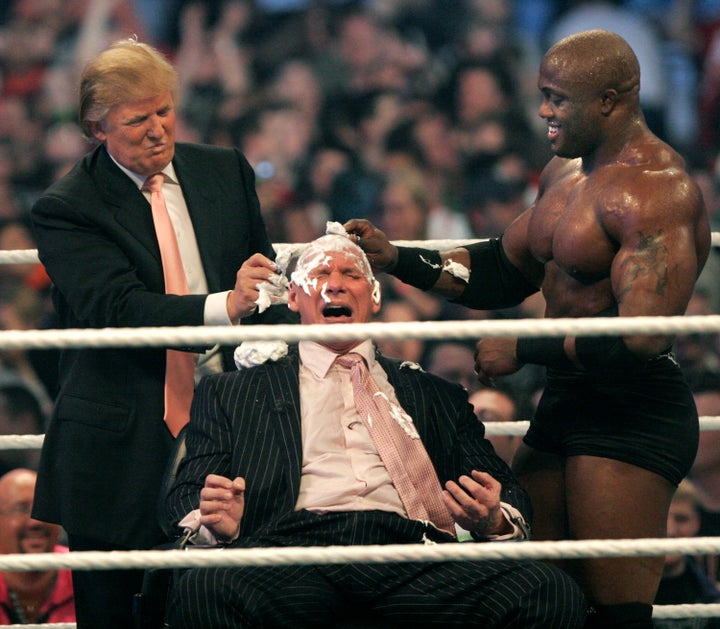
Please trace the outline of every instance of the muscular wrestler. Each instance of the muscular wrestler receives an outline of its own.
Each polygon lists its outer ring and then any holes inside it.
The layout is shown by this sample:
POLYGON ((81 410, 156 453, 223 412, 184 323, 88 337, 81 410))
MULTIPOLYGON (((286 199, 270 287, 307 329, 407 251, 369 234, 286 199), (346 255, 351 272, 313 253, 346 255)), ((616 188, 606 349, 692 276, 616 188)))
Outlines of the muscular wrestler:
MULTIPOLYGON (((639 105, 640 72, 636 55, 621 37, 606 31, 594 30, 573 35, 553 45, 541 62, 538 85, 543 97, 539 115, 547 121, 547 137, 555 155, 542 171, 537 199, 498 239, 444 252, 394 247, 383 233, 365 220, 350 220, 345 230, 356 235, 374 266, 422 289, 435 291, 475 309, 501 308, 515 305, 539 289, 546 299, 546 317, 639 316, 682 316, 710 248, 710 229, 700 192, 686 172, 682 157, 648 130, 639 105), (463 269, 471 271, 467 283, 461 278, 463 269)), ((669 500, 694 459, 698 437, 697 413, 689 390, 671 353, 672 335, 519 339, 485 338, 477 344, 476 370, 481 381, 516 372, 525 362, 546 365, 548 385, 515 460, 515 470, 535 504, 535 539, 587 539, 665 537, 669 500)), ((663 567, 663 557, 591 559, 571 567, 595 608, 589 626, 652 627, 652 603, 663 567)))

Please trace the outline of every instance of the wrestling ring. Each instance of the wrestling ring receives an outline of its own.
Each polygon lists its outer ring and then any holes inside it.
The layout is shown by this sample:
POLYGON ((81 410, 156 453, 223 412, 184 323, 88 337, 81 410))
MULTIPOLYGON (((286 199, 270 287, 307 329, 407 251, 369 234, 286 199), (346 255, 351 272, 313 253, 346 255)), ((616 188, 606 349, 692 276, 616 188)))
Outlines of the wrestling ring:
MULTIPOLYGON (((280 338, 285 341, 343 339, 456 339, 519 336, 545 337, 575 335, 653 334, 671 332, 677 335, 720 333, 720 315, 696 316, 571 319, 532 319, 351 324, 340 326, 291 325, 215 327, 136 328, 0 331, 0 349, 37 349, 121 347, 216 344, 236 345, 244 341, 265 341, 280 338)), ((181 550, 54 553, 0 555, 0 571, 119 569, 287 565, 301 563, 327 564, 465 560, 586 558, 677 554, 700 555, 720 554, 720 536, 665 539, 634 539, 563 541, 528 541, 520 543, 466 543, 415 546, 399 545, 351 547, 228 549, 222 551, 197 549, 189 553, 181 550)), ((720 604, 654 605, 653 616, 655 620, 720 617, 720 604)), ((44 435, 0 435, 0 449, 40 448, 44 435)), ((524 435, 529 421, 489 422, 485 424, 487 435, 524 435)), ((0 264, 38 262, 36 250, 0 251, 0 264)), ((472 241, 441 241, 399 242, 395 244, 445 249, 472 241)), ((720 430, 719 417, 700 417, 700 430, 720 430)), ((74 623, 12 626, 72 629, 74 623)), ((720 246, 720 233, 713 233, 713 246, 720 246)), ((275 246, 301 249, 302 244, 275 246)))

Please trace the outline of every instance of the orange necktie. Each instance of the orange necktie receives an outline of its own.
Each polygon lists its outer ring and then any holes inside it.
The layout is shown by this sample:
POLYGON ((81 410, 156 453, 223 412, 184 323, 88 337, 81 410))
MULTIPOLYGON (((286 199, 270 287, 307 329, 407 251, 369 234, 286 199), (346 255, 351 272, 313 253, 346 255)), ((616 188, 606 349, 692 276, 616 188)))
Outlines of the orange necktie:
MULTIPOLYGON (((183 268, 176 236, 162 193, 163 173, 157 173, 147 178, 143 187, 151 191, 151 205, 153 220, 161 254, 166 293, 184 295, 189 293, 187 281, 183 268)), ((166 350, 165 400, 165 409, 164 420, 173 436, 177 436, 182 427, 188 423, 191 403, 194 391, 194 379, 195 359, 192 353, 173 350, 166 350)))
POLYGON ((341 367, 349 368, 353 386, 355 406, 373 441, 405 508, 409 518, 431 522, 439 529, 455 535, 454 521, 441 496, 442 489, 434 467, 414 426, 403 420, 398 407, 392 408, 386 396, 380 392, 376 382, 372 377, 362 356, 356 353, 350 353, 335 359, 341 367), (401 422, 405 422, 405 427, 401 426, 401 422))

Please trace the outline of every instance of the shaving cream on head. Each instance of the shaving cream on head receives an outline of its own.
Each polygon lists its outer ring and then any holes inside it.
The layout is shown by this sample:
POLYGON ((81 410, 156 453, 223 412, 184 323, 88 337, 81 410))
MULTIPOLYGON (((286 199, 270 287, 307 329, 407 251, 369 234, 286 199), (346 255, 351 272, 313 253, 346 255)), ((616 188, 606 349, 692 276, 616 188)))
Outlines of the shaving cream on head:
POLYGON ((363 274, 373 288, 372 297, 375 304, 380 302, 380 283, 375 279, 369 262, 363 250, 354 243, 345 235, 329 234, 320 237, 308 244, 298 259, 295 269, 291 275, 291 281, 304 290, 306 294, 310 294, 310 287, 317 291, 317 278, 310 279, 310 274, 313 269, 328 263, 328 253, 341 252, 356 260, 357 267, 363 274))

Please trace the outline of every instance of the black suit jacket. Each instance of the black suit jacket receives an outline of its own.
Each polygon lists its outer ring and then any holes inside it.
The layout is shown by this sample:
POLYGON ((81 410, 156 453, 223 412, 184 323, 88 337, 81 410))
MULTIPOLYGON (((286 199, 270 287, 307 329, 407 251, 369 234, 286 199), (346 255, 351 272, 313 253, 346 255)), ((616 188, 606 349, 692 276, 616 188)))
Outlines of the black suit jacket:
MULTIPOLYGON (((234 373, 219 374, 205 378, 197 388, 187 432, 187 455, 179 467, 175 483, 165 502, 165 511, 168 524, 175 524, 199 504, 199 494, 207 474, 212 473, 232 478, 238 476, 246 478, 245 510, 241 525, 241 535, 248 535, 279 516, 294 510, 299 492, 302 458, 302 447, 297 350, 293 349, 282 360, 234 373)), ((476 417, 463 388, 430 374, 378 355, 378 359, 395 391, 400 404, 413 419, 442 484, 474 469, 488 472, 503 484, 503 500, 517 507, 529 523, 531 515, 529 498, 519 486, 508 466, 495 453, 490 442, 484 438, 484 427, 476 417)))
MULTIPOLYGON (((68 532, 131 548, 147 548, 162 540, 155 509, 166 459, 174 441, 163 422, 164 348, 107 348, 103 349, 67 349, 61 353, 56 404, 43 448, 34 505, 34 517, 62 524, 68 532)), ((61 328, 82 328, 202 325, 205 295, 174 296, 165 294, 161 260, 148 200, 100 146, 83 158, 67 176, 51 186, 35 204, 31 212, 40 257, 53 283, 53 298, 61 328)), ((258 251, 273 259, 275 254, 266 233, 255 190, 253 170, 238 150, 178 143, 173 164, 189 210, 210 292, 233 289, 237 270, 251 254, 258 251)), ((289 311, 284 307, 245 319, 242 323, 290 321, 289 311)), ((224 348, 225 368, 233 368, 230 348, 224 348)))

